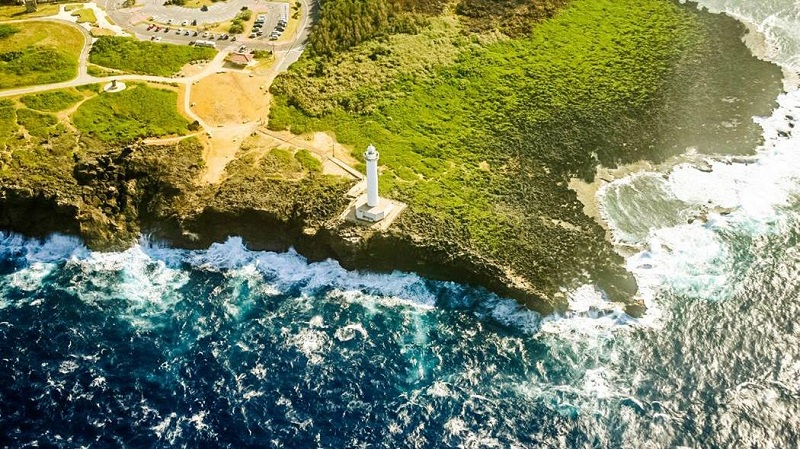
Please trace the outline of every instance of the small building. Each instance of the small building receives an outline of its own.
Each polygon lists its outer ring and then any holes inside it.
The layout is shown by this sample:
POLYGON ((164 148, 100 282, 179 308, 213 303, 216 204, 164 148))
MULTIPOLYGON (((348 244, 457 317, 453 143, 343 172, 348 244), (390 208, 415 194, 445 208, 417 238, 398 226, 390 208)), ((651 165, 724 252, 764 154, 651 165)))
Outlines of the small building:
POLYGON ((228 56, 227 61, 232 64, 243 67, 249 65, 254 59, 252 54, 234 52, 228 56))

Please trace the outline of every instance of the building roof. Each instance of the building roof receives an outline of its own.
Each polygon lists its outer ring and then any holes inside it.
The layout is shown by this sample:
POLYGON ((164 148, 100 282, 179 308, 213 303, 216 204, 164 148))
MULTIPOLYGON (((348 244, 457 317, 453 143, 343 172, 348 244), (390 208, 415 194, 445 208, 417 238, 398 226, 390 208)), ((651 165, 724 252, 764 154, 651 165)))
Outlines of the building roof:
POLYGON ((253 59, 252 54, 236 53, 231 53, 228 58, 228 61, 234 64, 241 65, 246 65, 250 63, 253 59))

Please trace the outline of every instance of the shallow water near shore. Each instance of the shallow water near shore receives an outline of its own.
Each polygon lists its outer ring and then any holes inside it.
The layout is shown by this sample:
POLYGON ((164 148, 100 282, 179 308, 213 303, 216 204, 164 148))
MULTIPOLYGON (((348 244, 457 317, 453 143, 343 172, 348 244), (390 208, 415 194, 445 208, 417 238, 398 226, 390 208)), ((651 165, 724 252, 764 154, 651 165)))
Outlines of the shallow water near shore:
MULTIPOLYGON (((348 272, 333 262, 309 263, 299 255, 248 251, 237 238, 202 251, 165 249, 146 241, 122 253, 93 253, 72 237, 52 236, 43 243, 4 233, 0 239, 0 432, 13 448, 28 445, 67 447, 673 447, 795 447, 800 439, 800 294, 800 134, 794 131, 800 116, 800 92, 793 90, 781 96, 773 116, 757 119, 764 130, 764 144, 747 163, 711 157, 701 170, 690 164, 625 176, 601 188, 597 203, 615 241, 629 253, 628 266, 635 273, 650 310, 643 319, 633 321, 589 286, 566 292, 572 307, 567 315, 544 318, 481 289, 429 280, 407 273, 379 274, 348 272)), ((793 0, 758 2, 710 0, 699 3, 750 21, 765 33, 771 59, 794 71, 800 70, 800 14, 793 0)))

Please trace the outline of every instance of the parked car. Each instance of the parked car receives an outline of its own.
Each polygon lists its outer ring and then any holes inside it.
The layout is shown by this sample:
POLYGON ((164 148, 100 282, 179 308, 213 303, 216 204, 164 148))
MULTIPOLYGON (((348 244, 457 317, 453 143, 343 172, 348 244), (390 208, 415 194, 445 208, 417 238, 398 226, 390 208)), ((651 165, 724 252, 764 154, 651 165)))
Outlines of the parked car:
POLYGON ((161 31, 161 27, 157 27, 152 31, 156 32, 160 32, 161 31))
POLYGON ((164 29, 164 33, 167 33, 171 30, 169 29, 171 28, 167 27, 164 29))
POLYGON ((194 36, 198 36, 199 32, 198 31, 194 31, 192 35, 194 36))
POLYGON ((187 26, 189 24, 189 20, 183 20, 181 24, 183 26, 187 26))
POLYGON ((149 31, 155 27, 155 25, 151 24, 147 27, 147 31, 149 31))
POLYGON ((204 38, 209 36, 209 32, 205 31, 207 32, 204 32, 202 36, 204 37, 204 38))
POLYGON ((181 29, 176 29, 176 33, 174 33, 178 35, 182 34, 183 30, 181 29))
POLYGON ((173 23, 173 19, 168 19, 166 23, 166 24, 171 25, 173 23))
POLYGON ((153 40, 157 42, 162 40, 162 36, 154 36, 153 40))
POLYGON ((188 36, 192 33, 188 30, 186 30, 184 34, 184 36, 188 36))

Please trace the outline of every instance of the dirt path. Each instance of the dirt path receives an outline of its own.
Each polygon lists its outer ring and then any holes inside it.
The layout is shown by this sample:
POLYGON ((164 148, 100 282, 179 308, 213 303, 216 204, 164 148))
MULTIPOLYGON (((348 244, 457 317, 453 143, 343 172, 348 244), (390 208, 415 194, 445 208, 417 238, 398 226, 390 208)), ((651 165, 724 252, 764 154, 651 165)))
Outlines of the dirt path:
POLYGON ((215 184, 221 182, 224 178, 225 169, 228 163, 235 159, 243 140, 255 131, 257 124, 256 122, 235 126, 227 126, 221 129, 209 138, 203 156, 206 163, 206 169, 200 180, 202 183, 215 184))

